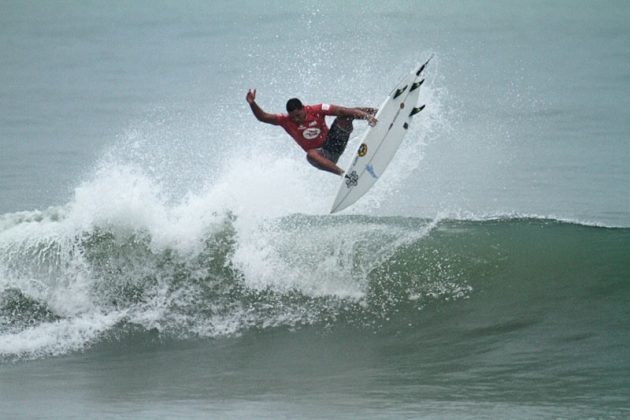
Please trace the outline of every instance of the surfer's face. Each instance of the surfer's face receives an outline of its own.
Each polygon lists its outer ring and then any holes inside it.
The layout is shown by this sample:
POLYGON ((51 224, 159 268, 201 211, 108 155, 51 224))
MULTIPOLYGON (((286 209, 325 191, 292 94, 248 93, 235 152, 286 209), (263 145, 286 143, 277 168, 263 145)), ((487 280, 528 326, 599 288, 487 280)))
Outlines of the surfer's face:
POLYGON ((294 123, 299 124, 303 123, 305 119, 306 113, 304 109, 295 109, 288 114, 290 118, 294 123))

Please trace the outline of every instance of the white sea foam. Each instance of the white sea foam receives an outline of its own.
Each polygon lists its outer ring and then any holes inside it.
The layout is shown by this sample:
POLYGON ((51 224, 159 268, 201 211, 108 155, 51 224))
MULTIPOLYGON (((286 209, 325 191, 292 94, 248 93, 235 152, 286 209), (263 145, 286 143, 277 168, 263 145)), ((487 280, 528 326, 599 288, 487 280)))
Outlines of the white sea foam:
POLYGON ((108 330, 115 324, 121 320, 124 314, 116 312, 111 312, 107 314, 101 314, 92 311, 91 313, 47 323, 43 323, 14 334, 2 334, 0 342, 0 356, 9 357, 34 358, 59 355, 74 351, 83 350, 92 343, 103 333, 108 330))

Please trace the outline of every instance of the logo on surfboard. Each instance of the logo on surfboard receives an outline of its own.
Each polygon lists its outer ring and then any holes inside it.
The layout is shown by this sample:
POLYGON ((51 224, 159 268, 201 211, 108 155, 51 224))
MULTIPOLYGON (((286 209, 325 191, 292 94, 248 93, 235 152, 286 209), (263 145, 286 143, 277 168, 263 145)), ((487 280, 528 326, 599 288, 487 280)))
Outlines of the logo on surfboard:
POLYGON ((373 178, 378 179, 378 175, 376 173, 374 168, 372 164, 368 164, 366 167, 367 172, 373 177, 373 178))
POLYGON ((367 154, 368 150, 368 146, 364 143, 362 144, 361 144, 358 150, 358 156, 361 157, 365 156, 367 154))
POLYGON ((352 171, 350 174, 346 174, 345 177, 345 183, 348 188, 354 187, 354 186, 358 185, 358 179, 359 177, 356 171, 352 171))

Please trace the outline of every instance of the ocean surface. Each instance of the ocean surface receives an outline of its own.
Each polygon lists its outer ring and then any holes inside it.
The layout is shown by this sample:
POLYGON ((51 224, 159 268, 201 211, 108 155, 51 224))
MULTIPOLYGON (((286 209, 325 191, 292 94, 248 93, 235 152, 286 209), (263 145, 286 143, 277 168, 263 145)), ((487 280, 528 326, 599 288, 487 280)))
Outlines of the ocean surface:
MULTIPOLYGON (((630 3, 625 1, 219 1, 7 1, 0 6, 0 419, 157 418, 389 418, 630 418, 630 3), (256 87, 258 104, 268 112, 281 113, 288 97, 347 106, 378 106, 403 75, 433 54, 419 98, 427 108, 417 117, 389 169, 363 199, 341 214, 328 215, 340 178, 313 169, 284 130, 257 122, 244 99, 248 89, 256 87)), ((367 125, 359 120, 340 166, 347 166, 367 125)))

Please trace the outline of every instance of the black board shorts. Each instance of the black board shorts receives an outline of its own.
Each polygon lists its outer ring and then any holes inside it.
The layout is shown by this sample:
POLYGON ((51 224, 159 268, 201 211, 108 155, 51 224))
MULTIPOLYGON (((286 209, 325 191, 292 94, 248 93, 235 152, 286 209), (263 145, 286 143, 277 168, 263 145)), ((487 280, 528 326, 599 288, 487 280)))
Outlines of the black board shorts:
POLYGON ((346 130, 340 128, 336 118, 329 131, 325 142, 322 147, 318 149, 326 158, 336 163, 345 150, 347 143, 352 132, 352 129, 346 130))

